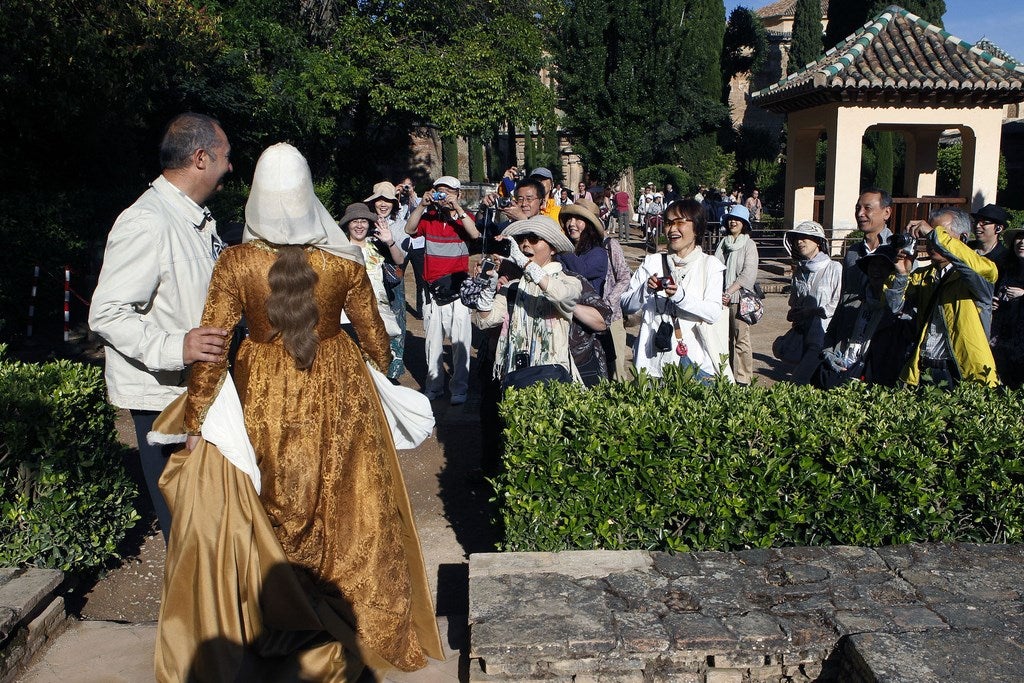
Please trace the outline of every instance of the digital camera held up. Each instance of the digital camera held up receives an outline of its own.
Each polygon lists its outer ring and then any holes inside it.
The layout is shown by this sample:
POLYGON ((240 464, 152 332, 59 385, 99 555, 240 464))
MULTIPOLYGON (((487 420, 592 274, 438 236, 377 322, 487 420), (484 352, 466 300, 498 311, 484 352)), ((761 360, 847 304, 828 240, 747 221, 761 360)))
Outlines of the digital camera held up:
POLYGON ((497 196, 497 207, 500 209, 505 209, 511 207, 513 203, 513 199, 510 197, 497 196))
POLYGON ((446 192, 436 191, 431 192, 431 201, 436 202, 444 201, 448 196, 446 192))

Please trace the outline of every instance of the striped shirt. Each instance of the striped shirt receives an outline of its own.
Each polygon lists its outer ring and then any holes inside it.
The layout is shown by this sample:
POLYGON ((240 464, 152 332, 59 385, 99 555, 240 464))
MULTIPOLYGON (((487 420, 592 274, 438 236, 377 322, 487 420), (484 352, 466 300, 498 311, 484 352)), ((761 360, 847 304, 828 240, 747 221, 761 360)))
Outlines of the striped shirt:
POLYGON ((424 279, 428 282, 433 282, 442 277, 455 273, 468 271, 469 250, 461 229, 457 228, 455 222, 443 219, 439 213, 431 208, 421 219, 418 224, 416 236, 426 237, 425 252, 424 279))

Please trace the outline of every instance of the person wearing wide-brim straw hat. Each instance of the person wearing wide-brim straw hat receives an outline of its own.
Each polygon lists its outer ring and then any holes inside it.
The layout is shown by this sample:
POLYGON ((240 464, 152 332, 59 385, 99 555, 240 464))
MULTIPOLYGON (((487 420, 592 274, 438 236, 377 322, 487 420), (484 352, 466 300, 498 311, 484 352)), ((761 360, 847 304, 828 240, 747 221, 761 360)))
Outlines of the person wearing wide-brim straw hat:
POLYGON ((404 343, 407 326, 406 315, 405 283, 404 278, 408 252, 411 247, 411 240, 405 233, 405 220, 399 218, 400 205, 395 186, 387 181, 375 183, 372 194, 363 201, 376 215, 375 223, 371 227, 371 234, 378 246, 386 248, 387 265, 381 265, 398 279, 388 278, 385 282, 390 308, 401 333, 392 337, 392 350, 394 358, 386 373, 389 379, 396 380, 404 371, 404 343))
POLYGON ((559 215, 559 222, 564 232, 573 244, 573 251, 559 254, 559 260, 566 269, 585 277, 598 292, 603 292, 608 269, 608 257, 602 246, 604 235, 604 227, 598 216, 598 208, 591 200, 581 199, 574 204, 563 206, 559 215))
POLYGON ((805 221, 786 232, 784 243, 787 251, 795 259, 787 317, 803 340, 803 353, 790 379, 795 383, 807 384, 818 366, 820 353, 823 346, 826 329, 839 304, 841 289, 843 268, 840 263, 832 260, 828 253, 828 240, 821 225, 813 221, 805 221))
MULTIPOLYGON (((560 255, 559 259, 569 270, 585 276, 600 294, 611 313, 607 330, 599 336, 607 359, 611 379, 622 381, 629 379, 626 367, 626 337, 620 300, 628 285, 632 274, 618 240, 607 236, 598 206, 591 200, 583 199, 571 206, 563 207, 560 217, 561 225, 575 245, 574 253, 560 255)), ((610 191, 606 191, 606 196, 610 196, 610 191)))
MULTIPOLYGON (((272 661, 295 680, 356 680, 365 668, 414 670, 443 655, 426 574, 392 436, 368 363, 384 369, 392 357, 359 249, 354 249, 315 197, 308 165, 296 148, 281 143, 266 150, 257 163, 246 209, 246 242, 225 251, 216 262, 202 320, 231 329, 244 315, 249 329, 229 377, 226 349, 217 361, 192 365, 187 393, 176 416, 167 410, 159 420, 178 421, 187 433, 186 449, 174 456, 160 483, 167 500, 185 514, 175 514, 168 551, 155 658, 156 680, 186 680, 193 671, 216 671, 217 680, 248 680, 244 671, 265 668, 257 623, 274 624, 272 661), (359 343, 338 327, 342 311, 348 314, 359 343), (213 443, 239 445, 222 452, 213 443)), ((368 211, 362 204, 349 213, 348 227, 368 211)))
POLYGON ((505 385, 515 385, 521 370, 543 366, 551 373, 550 379, 562 381, 580 380, 569 355, 569 328, 574 309, 582 291, 582 285, 579 280, 563 271, 562 264, 555 259, 557 254, 572 253, 573 245, 554 221, 545 215, 510 223, 502 232, 501 238, 511 241, 509 260, 523 270, 523 276, 497 291, 497 273, 493 274, 477 303, 477 309, 473 314, 473 323, 482 330, 502 326, 496 349, 493 376, 505 385))

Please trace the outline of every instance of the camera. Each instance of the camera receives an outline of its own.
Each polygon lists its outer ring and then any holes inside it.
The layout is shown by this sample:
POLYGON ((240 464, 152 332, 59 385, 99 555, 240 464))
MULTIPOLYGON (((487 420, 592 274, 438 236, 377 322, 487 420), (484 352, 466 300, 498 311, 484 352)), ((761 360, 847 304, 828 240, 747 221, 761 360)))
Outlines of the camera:
POLYGON ((663 276, 658 279, 658 289, 665 289, 670 285, 674 285, 674 279, 670 276, 663 276))
POLYGON ((496 254, 507 258, 511 252, 511 241, 508 239, 499 240, 492 236, 488 236, 484 239, 483 246, 483 253, 488 254, 496 254))
POLYGON ((491 271, 495 269, 497 265, 495 261, 494 261, 489 258, 484 258, 481 262, 481 268, 480 277, 489 277, 491 271))
POLYGON ((898 251, 904 251, 911 254, 916 248, 916 238, 909 234, 903 233, 893 234, 889 240, 889 244, 898 251))
POLYGON ((512 198, 499 196, 497 199, 497 207, 500 209, 504 209, 508 208, 512 206, 513 202, 512 198))
POLYGON ((431 192, 431 200, 435 202, 439 202, 447 199, 448 193, 436 191, 431 192))

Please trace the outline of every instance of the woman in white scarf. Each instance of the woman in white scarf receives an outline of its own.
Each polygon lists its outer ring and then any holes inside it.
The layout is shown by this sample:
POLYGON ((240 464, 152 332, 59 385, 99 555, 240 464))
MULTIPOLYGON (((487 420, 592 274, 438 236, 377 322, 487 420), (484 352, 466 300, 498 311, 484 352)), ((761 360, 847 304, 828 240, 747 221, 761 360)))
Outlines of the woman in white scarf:
POLYGON ((671 203, 665 211, 664 228, 668 243, 668 252, 648 255, 633 275, 621 301, 624 312, 630 314, 642 311, 643 317, 634 349, 634 362, 637 368, 645 370, 652 376, 661 377, 666 365, 696 365, 701 379, 720 374, 732 379, 728 358, 728 326, 722 301, 725 266, 715 258, 704 253, 700 246, 707 227, 707 216, 700 204, 692 199, 671 203))
POLYGON ((751 228, 748 209, 738 204, 732 206, 722 218, 728 233, 719 243, 714 256, 726 265, 725 290, 722 297, 723 306, 728 306, 730 362, 737 383, 746 385, 751 382, 753 375, 753 358, 749 325, 738 317, 740 292, 744 289, 752 292, 757 277, 759 256, 756 244, 750 236, 751 228))
POLYGON ((820 361, 819 357, 824 343, 825 332, 839 303, 843 268, 840 263, 832 260, 827 252, 828 242, 822 226, 814 221, 806 221, 787 231, 784 243, 787 251, 796 261, 789 300, 790 308, 786 318, 803 334, 803 354, 791 377, 793 383, 804 384, 809 382, 820 361))

